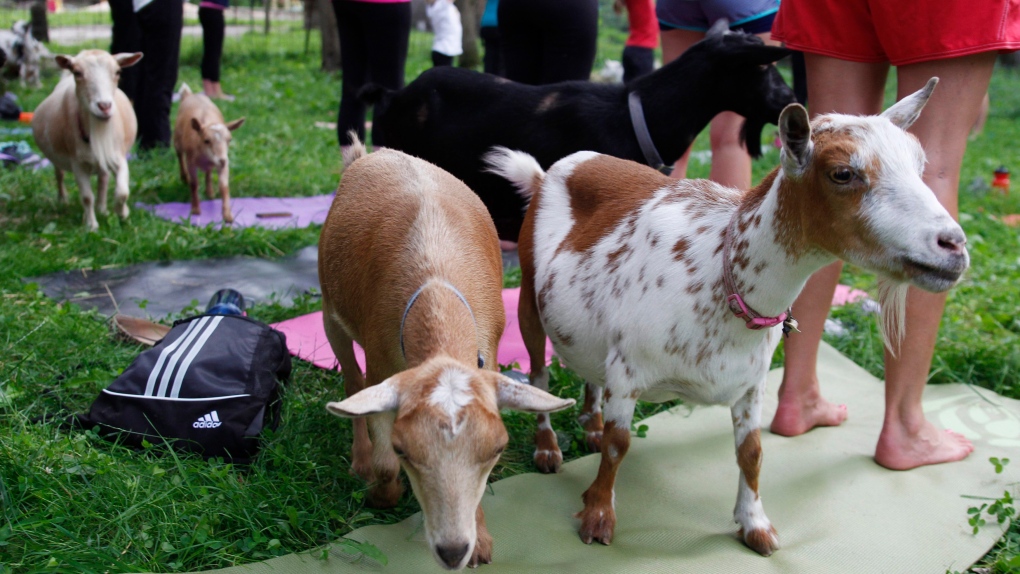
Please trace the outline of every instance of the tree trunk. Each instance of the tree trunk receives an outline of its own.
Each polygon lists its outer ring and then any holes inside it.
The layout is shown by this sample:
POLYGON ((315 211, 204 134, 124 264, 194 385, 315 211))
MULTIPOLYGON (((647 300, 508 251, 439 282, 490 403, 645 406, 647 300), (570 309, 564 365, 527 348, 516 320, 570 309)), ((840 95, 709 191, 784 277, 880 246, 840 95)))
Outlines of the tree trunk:
POLYGON ((455 4, 461 14, 463 33, 462 44, 463 52, 459 60, 459 66, 467 68, 478 68, 481 64, 481 59, 479 47, 479 32, 480 20, 484 5, 484 0, 456 0, 455 4))
POLYGON ((268 35, 270 32, 271 12, 272 6, 272 0, 265 0, 265 4, 264 7, 265 11, 264 28, 264 34, 268 35))
POLYGON ((322 70, 329 72, 339 71, 341 67, 339 35, 333 8, 330 0, 312 0, 317 3, 316 8, 316 13, 322 41, 322 70))

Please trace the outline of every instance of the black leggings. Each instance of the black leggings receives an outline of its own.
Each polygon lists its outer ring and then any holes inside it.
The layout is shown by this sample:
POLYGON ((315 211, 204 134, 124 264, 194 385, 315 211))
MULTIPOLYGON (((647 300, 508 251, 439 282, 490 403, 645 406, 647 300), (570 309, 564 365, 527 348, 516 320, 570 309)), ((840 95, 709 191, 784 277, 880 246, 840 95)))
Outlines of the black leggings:
POLYGON ((498 26, 507 78, 514 81, 535 85, 571 80, 587 80, 590 76, 595 57, 598 23, 598 0, 500 0, 498 8, 498 26))
POLYGON ((198 14, 202 28, 203 38, 203 54, 201 64, 201 75, 203 79, 215 82, 220 82, 220 65, 223 48, 225 28, 224 10, 204 7, 199 7, 198 14))
POLYGON ((180 0, 154 0, 135 14, 131 0, 111 0, 110 5, 113 28, 111 52, 144 52, 144 57, 138 64, 123 70, 119 86, 133 102, 138 124, 139 148, 143 150, 169 146, 171 137, 170 122, 171 99, 177 80, 183 17, 180 0))
POLYGON ((354 129, 361 140, 365 140, 364 126, 367 108, 357 97, 358 92, 367 82, 373 82, 394 90, 404 86, 404 74, 411 24, 411 2, 378 3, 347 0, 331 0, 337 20, 341 47, 342 85, 337 127, 340 146, 351 144, 346 132, 354 129))

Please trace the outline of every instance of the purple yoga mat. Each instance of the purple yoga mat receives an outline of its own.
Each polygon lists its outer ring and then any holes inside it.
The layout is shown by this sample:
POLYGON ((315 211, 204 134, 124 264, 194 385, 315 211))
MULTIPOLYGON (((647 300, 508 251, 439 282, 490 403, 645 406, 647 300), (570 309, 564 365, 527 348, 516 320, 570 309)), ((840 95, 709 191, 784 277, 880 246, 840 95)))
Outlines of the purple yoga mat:
MULTIPOLYGON (((271 197, 253 198, 246 197, 232 198, 231 204, 234 221, 232 226, 240 228, 254 226, 273 229, 306 227, 313 224, 323 224, 333 201, 333 194, 317 196, 290 198, 275 198, 271 197)), ((188 222, 193 225, 202 227, 212 225, 218 228, 224 225, 222 217, 222 203, 220 199, 201 201, 201 215, 190 216, 190 203, 175 202, 155 205, 136 202, 136 207, 150 211, 158 217, 179 223, 188 222)))

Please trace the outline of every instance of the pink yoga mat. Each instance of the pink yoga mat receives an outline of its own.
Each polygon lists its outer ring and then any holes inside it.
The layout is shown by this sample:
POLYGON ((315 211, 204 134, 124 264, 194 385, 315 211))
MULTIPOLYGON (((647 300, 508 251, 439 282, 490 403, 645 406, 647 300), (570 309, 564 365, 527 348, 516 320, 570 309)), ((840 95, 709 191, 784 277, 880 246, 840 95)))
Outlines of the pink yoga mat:
MULTIPOLYGON (((271 325, 286 335, 288 348, 291 354, 325 369, 339 369, 338 363, 325 335, 322 318, 322 312, 317 312, 271 325)), ((519 288, 503 289, 503 301, 506 312, 507 322, 498 350, 498 363, 504 365, 519 364, 521 372, 530 372, 530 361, 522 338, 517 319, 519 288)), ((363 372, 365 368, 364 351, 355 343, 355 355, 363 372)), ((551 343, 546 340, 546 362, 550 360, 553 353, 551 343)))
MULTIPOLYGON (((322 318, 322 311, 305 315, 271 325, 286 335, 288 348, 292 355, 312 363, 321 368, 339 370, 339 365, 325 335, 322 318)), ((517 319, 518 303, 520 288, 503 289, 502 295, 507 319, 506 327, 498 349, 498 361, 500 365, 510 365, 516 362, 525 374, 530 371, 530 361, 521 334, 517 319)), ((833 306, 855 302, 867 296, 866 292, 854 289, 844 285, 838 285, 833 298, 833 306)), ((365 368, 364 351, 355 343, 355 355, 363 372, 365 368)), ((552 344, 546 339, 546 362, 548 363, 553 353, 552 344)))
MULTIPOLYGON (((333 194, 317 196, 284 198, 264 197, 255 198, 249 197, 231 198, 231 210, 235 219, 231 226, 238 228, 255 226, 270 229, 293 228, 303 228, 315 224, 323 224, 333 200, 333 194)), ((136 207, 150 211, 158 217, 178 223, 187 223, 201 227, 212 225, 218 228, 224 225, 222 217, 222 201, 219 199, 200 201, 201 215, 194 216, 190 215, 190 203, 176 202, 153 205, 142 203, 136 203, 136 207)))

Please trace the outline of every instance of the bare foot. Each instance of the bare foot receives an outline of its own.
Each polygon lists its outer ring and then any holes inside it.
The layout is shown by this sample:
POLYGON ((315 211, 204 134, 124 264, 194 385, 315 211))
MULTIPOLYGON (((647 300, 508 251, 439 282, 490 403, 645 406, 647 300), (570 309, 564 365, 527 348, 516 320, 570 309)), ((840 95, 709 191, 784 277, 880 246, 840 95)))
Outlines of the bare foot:
POLYGON ((974 450, 973 444, 961 434, 950 430, 940 430, 927 420, 916 433, 909 432, 904 426, 888 424, 884 426, 876 448, 875 460, 879 464, 891 470, 907 470, 922 466, 962 460, 974 450))
POLYGON ((807 396, 785 396, 780 392, 780 399, 778 408, 770 428, 772 433, 788 437, 799 436, 818 426, 838 426, 846 420, 848 415, 846 405, 831 403, 819 395, 807 396))

